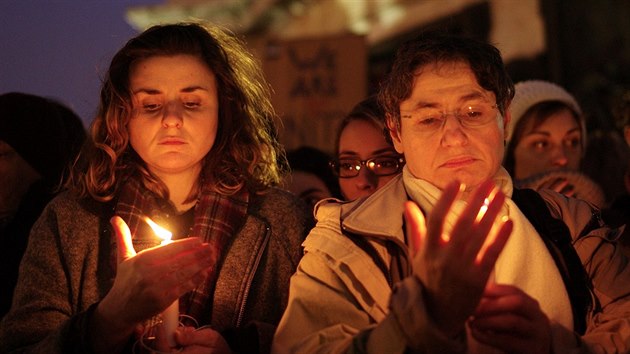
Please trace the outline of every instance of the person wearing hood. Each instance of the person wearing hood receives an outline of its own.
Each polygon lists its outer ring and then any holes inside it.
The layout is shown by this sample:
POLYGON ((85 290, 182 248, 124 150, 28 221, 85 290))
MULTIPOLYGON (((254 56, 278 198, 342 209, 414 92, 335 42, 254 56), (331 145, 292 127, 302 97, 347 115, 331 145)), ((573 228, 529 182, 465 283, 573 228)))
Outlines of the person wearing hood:
POLYGON ((587 134, 584 115, 576 99, 562 87, 554 83, 540 80, 529 80, 515 84, 515 95, 510 107, 512 119, 507 129, 507 146, 504 161, 504 166, 514 179, 515 186, 522 188, 531 188, 536 190, 544 188, 550 189, 568 196, 586 200, 599 207, 604 207, 605 195, 600 186, 580 170, 586 148, 587 134))
POLYGON ((86 137, 86 133, 82 121, 70 108, 55 100, 35 95, 17 92, 11 92, 0 95, 0 235, 3 245, 0 249, 0 269, 2 269, 2 287, 0 299, 0 317, 6 313, 11 305, 13 290, 16 283, 20 261, 26 248, 31 227, 46 205, 57 192, 63 176, 75 158, 86 137))

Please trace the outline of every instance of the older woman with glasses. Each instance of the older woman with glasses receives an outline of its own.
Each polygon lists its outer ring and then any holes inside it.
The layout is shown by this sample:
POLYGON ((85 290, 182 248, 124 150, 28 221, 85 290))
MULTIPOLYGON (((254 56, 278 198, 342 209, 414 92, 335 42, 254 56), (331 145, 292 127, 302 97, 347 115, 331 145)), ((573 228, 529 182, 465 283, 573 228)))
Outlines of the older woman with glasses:
MULTIPOLYGON (((604 226, 596 209, 586 202, 548 190, 537 191, 514 188, 512 178, 503 167, 505 132, 511 120, 510 105, 515 89, 497 48, 474 38, 426 32, 400 46, 390 71, 380 87, 379 98, 395 149, 406 157, 403 171, 370 197, 345 203, 328 200, 317 205, 317 223, 303 243, 304 254, 291 281, 288 304, 274 336, 272 353, 459 353, 478 354, 515 353, 630 353, 630 261, 616 240, 623 230, 604 226)), ((371 166, 372 160, 357 166, 371 166)))
POLYGON ((339 184, 343 197, 347 200, 353 200, 370 195, 390 181, 394 176, 400 172, 404 164, 404 157, 397 153, 392 144, 386 141, 384 127, 384 114, 373 95, 358 103, 342 121, 339 127, 336 142, 336 157, 330 164, 334 174, 339 178, 339 184))

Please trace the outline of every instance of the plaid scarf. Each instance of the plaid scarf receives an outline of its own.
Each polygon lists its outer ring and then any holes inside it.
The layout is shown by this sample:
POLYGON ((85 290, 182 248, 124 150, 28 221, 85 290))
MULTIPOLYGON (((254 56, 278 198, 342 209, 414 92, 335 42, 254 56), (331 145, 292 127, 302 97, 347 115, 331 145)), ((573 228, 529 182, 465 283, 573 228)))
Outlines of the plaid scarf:
MULTIPOLYGON (((211 321, 213 295, 218 275, 225 252, 233 237, 243 225, 247 210, 249 193, 244 189, 232 196, 225 196, 212 191, 209 185, 204 185, 201 189, 194 212, 194 223, 191 234, 187 237, 200 237, 202 241, 210 244, 213 251, 214 265, 206 278, 193 290, 180 298, 180 314, 185 314, 197 320, 199 325, 207 324, 211 321)), ((127 223, 131 232, 134 248, 138 252, 145 249, 159 245, 161 241, 153 232, 144 219, 146 215, 161 226, 169 230, 169 219, 171 215, 177 215, 176 210, 170 201, 161 199, 153 193, 147 190, 137 178, 130 178, 122 187, 115 208, 115 214, 119 216, 127 223)), ((112 257, 114 269, 116 264, 116 241, 114 235, 111 240, 112 246, 112 257)))

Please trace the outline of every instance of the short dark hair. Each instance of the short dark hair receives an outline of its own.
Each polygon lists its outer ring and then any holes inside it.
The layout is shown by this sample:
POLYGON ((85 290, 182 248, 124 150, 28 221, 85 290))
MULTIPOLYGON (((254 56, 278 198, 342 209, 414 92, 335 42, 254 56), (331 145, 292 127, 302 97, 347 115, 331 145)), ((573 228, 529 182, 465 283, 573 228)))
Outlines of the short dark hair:
POLYGON ((335 147, 335 155, 339 154, 340 139, 343 132, 347 125, 352 122, 358 120, 367 122, 371 124, 385 135, 385 139, 391 144, 385 128, 385 114, 377 99, 376 95, 372 95, 357 103, 351 110, 340 122, 336 132, 335 147))
POLYGON ((384 110, 388 120, 393 120, 398 126, 400 122, 399 104, 410 97, 412 91, 414 79, 418 69, 430 64, 462 61, 469 65, 481 87, 495 94, 500 112, 504 115, 507 107, 514 96, 514 85, 508 74, 498 49, 490 44, 473 38, 441 32, 428 32, 406 42, 398 49, 390 72, 382 83, 378 95, 378 99, 384 110))

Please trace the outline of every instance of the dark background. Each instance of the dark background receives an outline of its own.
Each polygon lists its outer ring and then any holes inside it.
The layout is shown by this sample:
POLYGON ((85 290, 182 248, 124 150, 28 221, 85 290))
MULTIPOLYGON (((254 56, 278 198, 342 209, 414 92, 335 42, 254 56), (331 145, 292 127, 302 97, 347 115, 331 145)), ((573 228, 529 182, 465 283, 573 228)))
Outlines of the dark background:
MULTIPOLYGON (((166 0, 0 0, 0 92, 21 91, 57 98, 71 106, 83 119, 87 126, 96 111, 101 76, 115 51, 121 47, 127 39, 137 33, 125 20, 125 10, 131 6, 163 4, 166 0)), ((546 79, 564 86, 575 95, 586 113, 589 130, 615 128, 613 110, 623 93, 630 89, 630 0, 541 0, 540 5, 546 29, 547 50, 536 58, 508 63, 508 68, 515 82, 526 79, 546 79)), ((423 30, 438 28, 487 39, 489 31, 489 4, 482 2, 456 14, 417 29, 369 49, 368 68, 369 92, 373 92, 387 69, 394 50, 399 43, 423 30)), ((520 1, 516 0, 494 0, 499 1, 520 1)))

